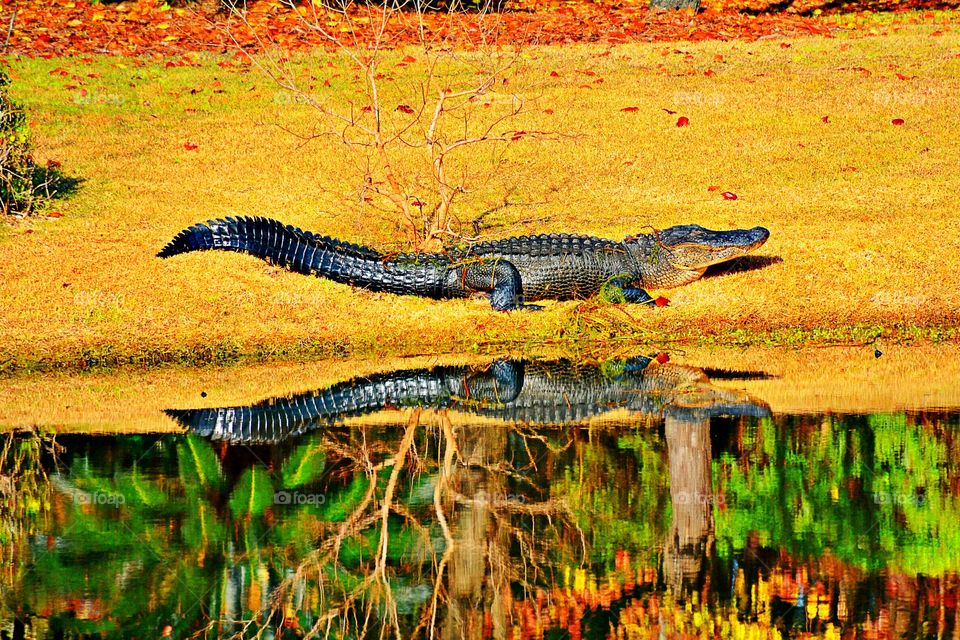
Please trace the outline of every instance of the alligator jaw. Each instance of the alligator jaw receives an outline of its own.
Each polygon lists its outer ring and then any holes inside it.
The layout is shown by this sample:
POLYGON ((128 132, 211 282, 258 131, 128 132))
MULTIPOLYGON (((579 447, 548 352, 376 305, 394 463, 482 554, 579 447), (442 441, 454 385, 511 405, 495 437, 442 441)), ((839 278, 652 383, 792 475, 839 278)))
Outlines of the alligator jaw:
POLYGON ((755 227, 751 229, 739 229, 724 231, 713 231, 697 225, 683 225, 668 228, 657 234, 658 243, 666 250, 669 262, 677 269, 702 272, 709 266, 744 256, 762 246, 769 237, 769 231, 763 227, 755 227))

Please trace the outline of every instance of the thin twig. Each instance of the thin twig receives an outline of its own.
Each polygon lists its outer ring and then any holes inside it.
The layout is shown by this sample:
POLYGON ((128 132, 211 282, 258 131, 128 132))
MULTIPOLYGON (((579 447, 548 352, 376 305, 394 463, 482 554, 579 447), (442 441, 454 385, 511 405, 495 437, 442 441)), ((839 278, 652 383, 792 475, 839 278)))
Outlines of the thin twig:
POLYGON ((4 48, 8 48, 10 43, 11 38, 14 30, 15 23, 18 13, 18 8, 15 8, 10 20, 5 41, 4 48))

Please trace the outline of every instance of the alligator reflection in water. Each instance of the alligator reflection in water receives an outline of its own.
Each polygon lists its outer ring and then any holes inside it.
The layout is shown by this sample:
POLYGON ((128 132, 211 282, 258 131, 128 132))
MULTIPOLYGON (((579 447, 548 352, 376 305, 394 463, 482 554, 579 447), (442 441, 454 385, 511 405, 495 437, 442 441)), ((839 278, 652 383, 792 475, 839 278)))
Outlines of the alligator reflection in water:
MULTIPOLYGON (((441 367, 400 371, 354 379, 312 392, 268 400, 249 406, 191 410, 168 410, 167 414, 199 435, 236 443, 273 443, 356 416, 361 416, 392 408, 437 408, 493 418, 505 422, 544 426, 577 423, 622 409, 632 413, 700 422, 716 415, 768 417, 770 407, 741 391, 714 386, 702 369, 658 361, 644 356, 608 361, 600 365, 585 365, 562 361, 499 360, 482 367, 441 367)), ((758 373, 722 374, 726 377, 758 377, 758 373)))
MULTIPOLYGON (((956 637, 960 558, 960 419, 956 413, 775 416, 726 381, 709 382, 699 370, 640 360, 589 367, 531 364, 448 370, 449 393, 406 394, 410 407, 447 407, 444 411, 402 413, 398 426, 373 426, 360 420, 325 429, 350 414, 323 393, 357 399, 376 377, 333 386, 320 393, 329 405, 285 429, 240 429, 242 409, 175 414, 220 428, 174 436, 61 436, 56 460, 25 436, 10 436, 0 489, 17 503, 0 502, 2 556, 0 626, 40 637, 158 637, 254 635, 297 637, 312 629, 328 637, 545 638, 753 637, 956 637), (574 372, 606 394, 554 395, 554 414, 541 388, 575 390, 574 372), (493 429, 491 421, 522 405, 527 418, 493 429)), ((394 384, 392 393, 370 391, 370 406, 395 406, 403 401, 394 384)), ((272 406, 307 406, 293 397, 272 406)))
MULTIPOLYGON (((674 588, 680 588, 683 578, 695 579, 713 544, 710 429, 709 418, 719 416, 770 416, 769 406, 741 391, 713 385, 702 369, 641 357, 589 365, 560 361, 497 360, 485 367, 443 367, 401 371, 347 381, 325 389, 247 406, 199 410, 170 410, 166 412, 199 435, 235 443, 274 443, 345 419, 396 407, 437 408, 531 426, 550 426, 581 422, 618 411, 663 418, 671 481, 672 526, 664 552, 664 572, 674 588)), ((447 631, 482 638, 484 584, 497 584, 488 613, 501 638, 506 629, 506 617, 492 613, 502 608, 497 594, 507 599, 510 589, 504 562, 514 541, 529 549, 537 547, 536 540, 511 540, 507 529, 497 525, 505 517, 487 497, 508 492, 497 468, 508 452, 506 434, 481 427, 464 427, 445 446, 458 452, 462 465, 447 470, 457 498, 447 506, 457 511, 457 538, 449 541, 447 631)), ((746 378, 765 374, 745 373, 746 378)))

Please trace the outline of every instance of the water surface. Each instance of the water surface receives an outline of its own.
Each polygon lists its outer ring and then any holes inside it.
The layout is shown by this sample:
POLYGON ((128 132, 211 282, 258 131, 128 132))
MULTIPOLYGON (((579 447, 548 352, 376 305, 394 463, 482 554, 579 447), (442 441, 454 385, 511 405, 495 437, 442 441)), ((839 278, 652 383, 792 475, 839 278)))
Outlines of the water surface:
POLYGON ((314 387, 305 379, 283 394, 246 391, 241 398, 196 387, 155 411, 158 428, 135 433, 47 433, 55 423, 13 430, 2 437, 0 627, 8 637, 302 637, 563 638, 956 637, 960 558, 960 413, 949 406, 904 406, 881 410, 779 410, 788 376, 781 367, 684 366, 676 360, 635 357, 582 365, 562 361, 501 360, 439 366, 411 366, 355 378, 349 366, 314 387))

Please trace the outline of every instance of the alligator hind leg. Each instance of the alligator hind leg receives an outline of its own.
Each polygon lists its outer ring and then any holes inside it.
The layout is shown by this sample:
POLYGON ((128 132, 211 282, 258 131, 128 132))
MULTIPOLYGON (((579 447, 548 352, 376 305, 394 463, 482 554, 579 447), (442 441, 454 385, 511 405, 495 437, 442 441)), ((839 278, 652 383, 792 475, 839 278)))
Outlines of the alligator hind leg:
POLYGON ((521 274, 513 264, 506 260, 500 259, 479 261, 465 265, 462 275, 462 284, 465 288, 477 291, 489 292, 491 306, 497 311, 509 311, 521 309, 530 310, 541 310, 541 306, 524 304, 521 274))

